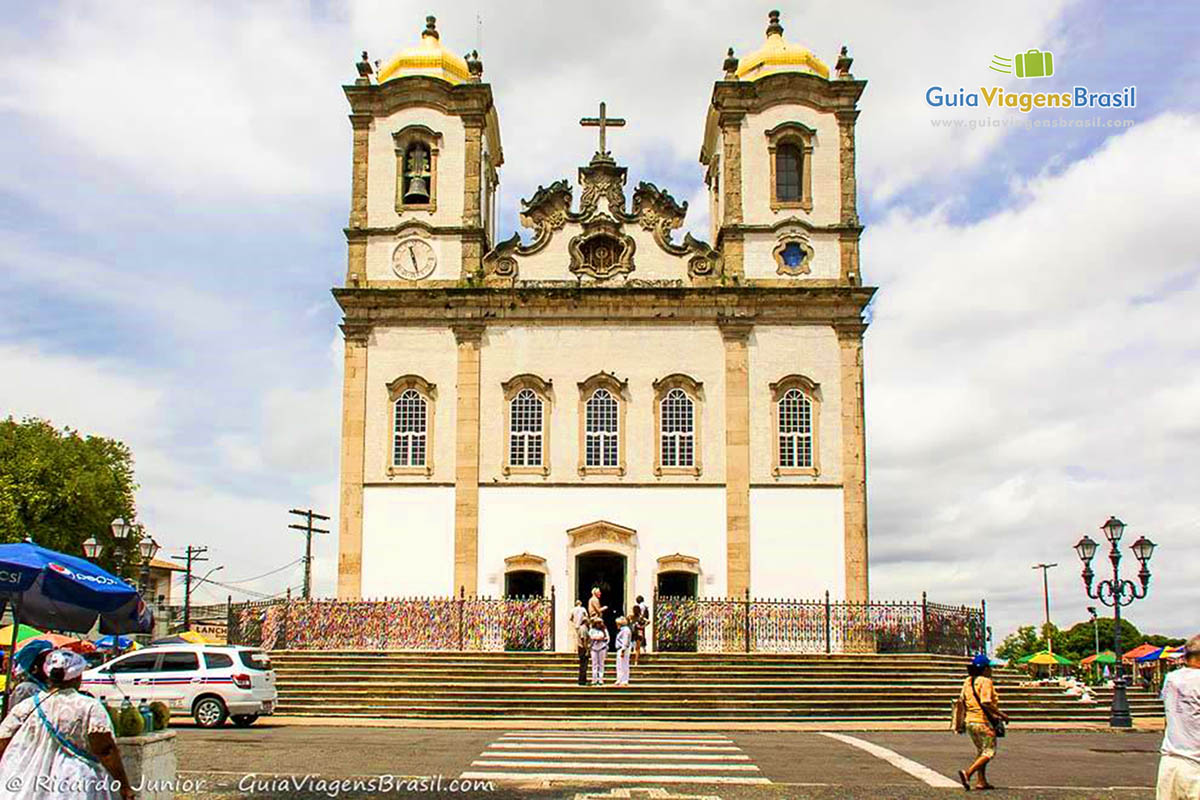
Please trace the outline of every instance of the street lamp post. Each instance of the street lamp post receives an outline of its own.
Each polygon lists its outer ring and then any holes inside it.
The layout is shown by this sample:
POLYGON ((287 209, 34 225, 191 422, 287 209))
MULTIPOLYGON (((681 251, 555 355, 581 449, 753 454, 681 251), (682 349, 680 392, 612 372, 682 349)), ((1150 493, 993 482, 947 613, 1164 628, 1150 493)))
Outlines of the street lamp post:
POLYGON ((1146 597, 1151 575, 1147 566, 1156 545, 1143 535, 1130 547, 1141 565, 1138 575, 1140 587, 1132 581, 1120 577, 1121 554, 1119 546, 1126 524, 1111 516, 1101 528, 1110 545, 1109 559, 1112 565, 1113 577, 1099 582, 1093 587, 1095 575, 1090 564, 1098 548, 1097 542, 1085 535, 1074 547, 1084 565, 1082 576, 1088 596, 1114 609, 1114 628, 1113 637, 1114 655, 1117 660, 1110 719, 1110 726, 1116 728, 1133 727, 1126 691, 1126 681, 1121 660, 1120 624, 1122 607, 1130 605, 1133 601, 1146 597))
POLYGON ((138 544, 139 554, 141 558, 141 573, 140 580, 142 593, 145 595, 149 592, 149 596, 153 597, 150 584, 150 564, 153 559, 160 548, 157 542, 151 536, 143 536, 138 544))

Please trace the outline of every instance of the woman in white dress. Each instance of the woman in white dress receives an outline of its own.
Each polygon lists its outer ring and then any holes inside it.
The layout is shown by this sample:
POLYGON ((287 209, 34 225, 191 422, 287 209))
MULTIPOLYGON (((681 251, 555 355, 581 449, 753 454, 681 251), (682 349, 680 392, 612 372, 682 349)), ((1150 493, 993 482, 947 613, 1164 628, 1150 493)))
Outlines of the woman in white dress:
POLYGON ((17 704, 0 726, 0 785, 6 788, 5 797, 14 800, 32 800, 49 797, 76 800, 130 800, 134 797, 117 748, 108 714, 97 699, 77 692, 86 663, 77 653, 56 649, 46 659, 44 670, 50 688, 17 704))

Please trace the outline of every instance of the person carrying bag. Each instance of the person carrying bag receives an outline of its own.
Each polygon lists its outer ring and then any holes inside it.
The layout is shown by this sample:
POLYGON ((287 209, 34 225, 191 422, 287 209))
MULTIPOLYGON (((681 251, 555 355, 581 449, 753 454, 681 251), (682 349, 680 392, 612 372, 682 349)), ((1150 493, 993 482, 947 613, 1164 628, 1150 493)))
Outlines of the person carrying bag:
POLYGON ((975 789, 990 789, 995 788, 987 781, 986 767, 995 756, 997 738, 1005 736, 1007 716, 999 708, 998 698, 992 678, 990 662, 986 655, 978 654, 968 667, 968 674, 955 705, 953 722, 956 732, 968 732, 976 749, 976 758, 967 769, 958 771, 958 777, 965 790, 971 790, 970 777, 977 775, 975 789))

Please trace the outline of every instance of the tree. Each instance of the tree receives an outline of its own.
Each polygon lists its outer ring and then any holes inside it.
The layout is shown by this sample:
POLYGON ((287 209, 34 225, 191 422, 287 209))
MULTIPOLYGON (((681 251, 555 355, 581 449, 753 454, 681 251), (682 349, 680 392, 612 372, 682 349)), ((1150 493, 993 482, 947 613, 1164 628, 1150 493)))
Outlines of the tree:
POLYGON ((58 429, 45 420, 30 418, 17 422, 11 417, 0 422, 0 542, 19 542, 28 537, 40 545, 74 555, 82 555, 82 542, 93 536, 104 545, 99 563, 113 570, 115 551, 109 524, 116 516, 131 520, 135 517, 133 464, 130 449, 121 442, 103 437, 83 436, 68 428, 58 429))
POLYGON ((1010 662, 1030 653, 1036 652, 1040 649, 1038 645, 1040 641, 1034 626, 1022 626, 1017 631, 1005 638, 1001 644, 996 648, 996 655, 1010 662))

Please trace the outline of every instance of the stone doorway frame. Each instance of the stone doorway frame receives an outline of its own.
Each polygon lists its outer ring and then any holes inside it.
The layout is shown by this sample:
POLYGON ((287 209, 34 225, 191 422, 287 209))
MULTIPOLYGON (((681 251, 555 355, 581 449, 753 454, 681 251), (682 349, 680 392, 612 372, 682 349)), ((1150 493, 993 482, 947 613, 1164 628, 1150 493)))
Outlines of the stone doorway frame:
MULTIPOLYGON (((525 552, 517 555, 504 558, 505 565, 504 574, 505 578, 511 572, 538 572, 543 574, 543 597, 549 597, 551 588, 551 580, 550 571, 545 558, 525 552)), ((502 586, 501 595, 505 591, 502 586)))
POLYGON ((658 583, 658 576, 662 573, 685 573, 695 576, 696 586, 696 598, 701 597, 702 577, 703 573, 700 568, 700 560, 695 557, 677 553, 661 557, 657 559, 655 572, 653 577, 652 592, 657 593, 658 583))
POLYGON ((566 530, 567 538, 566 557, 567 585, 570 589, 573 606, 576 589, 576 557, 593 552, 609 552, 624 556, 626 561, 625 596, 622 600, 622 609, 627 612, 636 594, 637 559, 637 531, 605 520, 598 520, 566 530))

